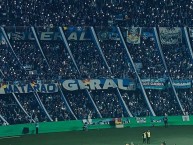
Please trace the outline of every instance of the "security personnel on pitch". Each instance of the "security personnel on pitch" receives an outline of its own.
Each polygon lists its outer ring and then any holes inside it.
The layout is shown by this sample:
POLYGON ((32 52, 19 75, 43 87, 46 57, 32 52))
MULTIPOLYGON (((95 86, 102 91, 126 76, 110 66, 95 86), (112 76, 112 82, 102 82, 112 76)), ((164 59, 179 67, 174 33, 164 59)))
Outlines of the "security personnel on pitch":
POLYGON ((166 115, 163 120, 164 120, 165 129, 167 126, 168 128, 168 119, 166 115))
POLYGON ((36 115, 35 120, 36 133, 37 135, 39 132, 39 121, 37 117, 36 115))
POLYGON ((150 144, 150 140, 151 134, 149 129, 146 133, 147 140, 147 144, 150 144))
POLYGON ((146 133, 145 131, 142 135, 143 143, 146 143, 147 138, 146 133))

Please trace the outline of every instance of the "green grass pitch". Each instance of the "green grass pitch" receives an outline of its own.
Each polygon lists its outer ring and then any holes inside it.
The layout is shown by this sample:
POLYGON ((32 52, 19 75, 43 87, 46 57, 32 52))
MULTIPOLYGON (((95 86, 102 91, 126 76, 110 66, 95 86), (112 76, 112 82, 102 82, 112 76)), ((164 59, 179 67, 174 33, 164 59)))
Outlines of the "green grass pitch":
POLYGON ((169 126, 168 128, 160 127, 141 127, 133 128, 111 129, 101 129, 97 130, 79 131, 64 132, 33 135, 25 135, 20 137, 10 138, 0 138, 0 145, 124 145, 128 143, 134 142, 134 145, 143 145, 142 142, 142 132, 149 129, 151 132, 151 145, 160 145, 162 141, 166 141, 167 145, 193 145, 193 126, 169 126))

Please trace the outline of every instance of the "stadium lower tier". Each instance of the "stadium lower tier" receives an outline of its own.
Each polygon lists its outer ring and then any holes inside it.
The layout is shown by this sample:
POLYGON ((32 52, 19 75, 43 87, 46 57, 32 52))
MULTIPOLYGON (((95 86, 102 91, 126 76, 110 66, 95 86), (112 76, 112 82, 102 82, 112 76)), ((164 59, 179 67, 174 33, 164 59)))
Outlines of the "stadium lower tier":
MULTIPOLYGON (((89 119, 77 120, 69 121, 49 122, 45 122, 39 123, 39 133, 63 132, 66 131, 74 131, 83 130, 83 127, 86 122, 88 126, 88 130, 96 129, 115 128, 136 127, 150 127, 163 126, 164 128, 164 119, 163 121, 164 116, 158 116, 156 117, 146 117, 126 118, 115 118, 95 119, 89 119)), ((28 124, 11 125, 7 126, 0 126, 0 137, 7 136, 14 136, 28 134, 36 134, 36 127, 37 127, 35 123, 32 123, 28 124)), ((179 125, 193 125, 193 116, 168 116, 168 126, 179 125)))

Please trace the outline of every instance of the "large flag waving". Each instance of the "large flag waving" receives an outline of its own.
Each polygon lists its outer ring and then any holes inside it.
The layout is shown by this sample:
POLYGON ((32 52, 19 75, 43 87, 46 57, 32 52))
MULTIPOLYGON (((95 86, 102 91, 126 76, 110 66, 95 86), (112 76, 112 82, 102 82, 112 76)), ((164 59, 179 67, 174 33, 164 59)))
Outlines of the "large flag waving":
POLYGON ((177 44, 182 42, 182 35, 181 28, 179 27, 171 27, 173 28, 169 27, 159 27, 160 39, 161 43, 166 45, 177 44))
POLYGON ((127 42, 133 44, 140 44, 141 29, 140 27, 130 27, 132 28, 128 28, 127 31, 127 42))

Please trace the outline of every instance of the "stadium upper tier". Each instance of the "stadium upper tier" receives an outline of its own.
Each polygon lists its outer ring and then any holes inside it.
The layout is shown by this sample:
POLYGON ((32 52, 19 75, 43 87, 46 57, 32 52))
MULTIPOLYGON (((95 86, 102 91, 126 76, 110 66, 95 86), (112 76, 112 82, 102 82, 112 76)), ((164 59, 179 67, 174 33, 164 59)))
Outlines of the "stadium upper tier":
POLYGON ((175 26, 192 26, 193 12, 193 0, 185 0, 162 0, 164 1, 157 0, 38 0, 0 0, 0 25, 11 26, 15 25, 16 26, 47 26, 51 25, 58 26, 62 25, 69 26, 107 26, 112 25, 117 26, 139 26, 143 27, 164 26, 170 27, 175 26))
POLYGON ((56 27, 0 27, 0 120, 1 124, 13 124, 33 122, 36 115, 40 121, 55 121, 92 118, 138 117, 153 115, 153 116, 174 115, 193 114, 193 93, 192 88, 193 80, 193 29, 190 27, 94 27, 56 27))

